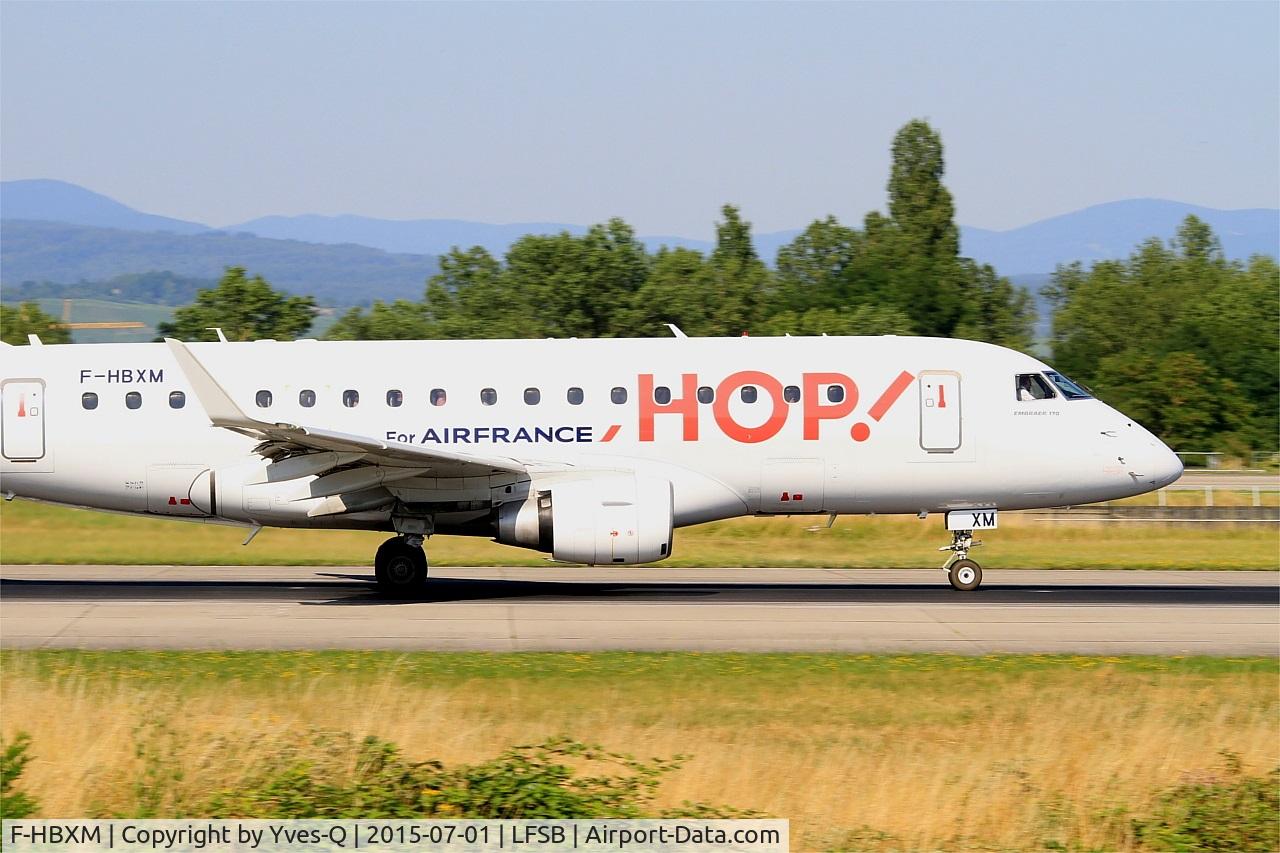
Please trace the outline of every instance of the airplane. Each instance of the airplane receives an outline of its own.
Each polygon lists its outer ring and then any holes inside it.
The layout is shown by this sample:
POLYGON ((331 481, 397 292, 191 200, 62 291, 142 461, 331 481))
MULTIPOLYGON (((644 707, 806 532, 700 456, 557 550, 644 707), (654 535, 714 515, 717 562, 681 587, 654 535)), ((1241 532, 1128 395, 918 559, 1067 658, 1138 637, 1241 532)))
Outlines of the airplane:
POLYGON ((975 532, 998 527, 998 511, 1058 507, 1124 498, 1160 489, 1184 471, 1178 457, 1153 434, 1037 358, 1004 347, 965 340, 915 337, 686 337, 673 326, 673 338, 342 342, 292 341, 38 345, 0 347, 0 491, 2 495, 121 513, 246 526, 254 536, 263 527, 379 530, 393 533, 372 560, 378 589, 394 597, 420 594, 429 574, 423 541, 434 535, 480 536, 547 553, 556 561, 597 566, 656 562, 671 557, 675 528, 742 516, 838 515, 942 514, 951 537, 943 570, 955 590, 974 591, 982 582, 982 567, 970 557, 975 532))

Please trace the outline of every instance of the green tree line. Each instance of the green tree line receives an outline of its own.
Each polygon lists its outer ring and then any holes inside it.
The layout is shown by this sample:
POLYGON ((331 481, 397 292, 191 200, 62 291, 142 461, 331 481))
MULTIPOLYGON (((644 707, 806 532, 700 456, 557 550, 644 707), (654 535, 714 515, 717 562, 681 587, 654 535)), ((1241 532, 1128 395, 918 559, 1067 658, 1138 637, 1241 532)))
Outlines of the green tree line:
POLYGON ((706 254, 685 247, 648 252, 631 226, 618 218, 594 226, 585 234, 527 235, 513 244, 501 260, 481 248, 457 248, 443 256, 422 301, 401 300, 350 310, 327 333, 333 339, 367 339, 557 337, 639 337, 667 334, 665 323, 675 323, 688 335, 793 334, 914 334, 969 337, 1025 349, 1031 345, 1034 314, 1030 296, 988 267, 961 256, 952 198, 943 183, 943 148, 939 134, 919 119, 905 125, 894 139, 888 215, 868 213, 860 230, 830 217, 815 221, 780 252, 772 269, 757 255, 749 224, 734 205, 722 207, 714 249, 706 254))
POLYGON ((1080 263, 1059 267, 1046 294, 1054 306, 1051 348, 1054 366, 1086 383, 1102 398, 1149 428, 1173 447, 1185 451, 1275 449, 1280 422, 1280 270, 1275 259, 1258 254, 1246 262, 1227 262, 1209 225, 1190 215, 1169 244, 1153 238, 1138 246, 1128 259, 1095 263, 1088 271, 1080 263))

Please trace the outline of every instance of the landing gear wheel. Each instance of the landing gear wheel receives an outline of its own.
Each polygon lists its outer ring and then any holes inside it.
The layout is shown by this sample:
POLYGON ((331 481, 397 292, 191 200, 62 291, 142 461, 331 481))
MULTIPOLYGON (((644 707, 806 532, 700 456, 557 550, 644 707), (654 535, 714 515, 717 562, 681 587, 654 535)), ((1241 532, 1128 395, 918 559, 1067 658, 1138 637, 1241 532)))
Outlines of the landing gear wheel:
POLYGON ((977 589, 981 583, 982 577, 982 571, 980 565, 974 561, 967 559, 961 559, 956 561, 949 567, 948 578, 953 588, 959 591, 971 591, 977 589))
POLYGON ((376 582, 381 592, 397 597, 405 597, 420 593, 425 584, 428 574, 428 568, 426 556, 422 548, 412 546, 402 537, 395 537, 386 541, 379 547, 374 560, 376 582))

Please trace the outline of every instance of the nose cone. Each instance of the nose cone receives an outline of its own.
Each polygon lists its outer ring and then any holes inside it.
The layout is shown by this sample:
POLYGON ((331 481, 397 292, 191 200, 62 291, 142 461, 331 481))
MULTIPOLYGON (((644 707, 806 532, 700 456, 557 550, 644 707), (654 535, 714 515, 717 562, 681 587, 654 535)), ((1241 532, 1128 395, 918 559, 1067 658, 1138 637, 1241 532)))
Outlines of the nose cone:
POLYGON ((1170 485, 1180 478, 1184 471, 1183 463, 1177 455, 1162 442, 1156 441, 1157 447, 1153 456, 1153 486, 1158 489, 1170 485))

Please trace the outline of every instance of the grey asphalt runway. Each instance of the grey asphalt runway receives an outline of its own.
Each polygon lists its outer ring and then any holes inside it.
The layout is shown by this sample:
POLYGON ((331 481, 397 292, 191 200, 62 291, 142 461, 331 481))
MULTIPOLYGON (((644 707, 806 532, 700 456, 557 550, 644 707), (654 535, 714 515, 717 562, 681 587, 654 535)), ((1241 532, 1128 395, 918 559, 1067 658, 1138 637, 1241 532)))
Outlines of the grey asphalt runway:
POLYGON ((0 645, 10 648, 157 648, 232 649, 339 648, 468 650, 640 650, 1043 652, 1253 655, 1280 656, 1280 572, 1080 571, 989 570, 982 590, 967 594, 952 591, 939 570, 570 568, 437 568, 421 600, 399 601, 378 596, 367 568, 56 566, 0 566, 0 645))

